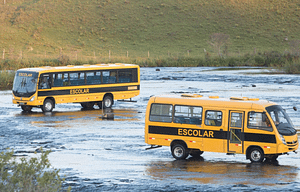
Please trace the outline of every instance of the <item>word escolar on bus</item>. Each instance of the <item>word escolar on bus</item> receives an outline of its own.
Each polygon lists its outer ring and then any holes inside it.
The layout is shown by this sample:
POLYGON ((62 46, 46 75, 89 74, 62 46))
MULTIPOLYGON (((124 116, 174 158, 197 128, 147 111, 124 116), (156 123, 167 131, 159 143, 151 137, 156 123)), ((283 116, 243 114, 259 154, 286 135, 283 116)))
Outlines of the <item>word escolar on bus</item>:
POLYGON ((70 92, 71 95, 76 94, 85 94, 89 93, 89 89, 87 88, 85 89, 71 89, 70 92))
POLYGON ((212 131, 205 131, 197 129, 178 129, 178 135, 188 136, 201 137, 215 137, 213 136, 214 132, 212 131), (201 133, 202 132, 204 133, 201 133))
POLYGON ((56 104, 67 103, 79 103, 85 109, 93 108, 96 104, 100 108, 111 108, 114 103, 114 100, 121 100, 130 99, 140 94, 140 69, 138 65, 132 64, 125 64, 117 63, 115 64, 106 64, 84 65, 75 66, 71 65, 67 66, 51 67, 26 68, 17 70, 15 77, 12 91, 13 93, 13 103, 21 106, 22 110, 26 112, 31 111, 33 107, 41 108, 43 112, 50 112, 54 109, 56 104))

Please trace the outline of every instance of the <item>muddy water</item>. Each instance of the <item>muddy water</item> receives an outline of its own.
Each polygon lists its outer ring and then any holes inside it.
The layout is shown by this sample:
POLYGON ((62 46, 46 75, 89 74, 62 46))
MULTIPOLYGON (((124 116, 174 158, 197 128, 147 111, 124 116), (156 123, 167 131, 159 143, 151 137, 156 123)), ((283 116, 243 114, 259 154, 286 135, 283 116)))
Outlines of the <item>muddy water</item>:
POLYGON ((144 127, 145 109, 148 99, 152 95, 175 93, 198 93, 206 96, 217 95, 221 97, 240 96, 260 98, 276 102, 286 109, 296 127, 300 127, 299 105, 300 81, 299 76, 293 75, 264 75, 254 74, 263 70, 223 71, 213 71, 214 68, 160 68, 159 72, 154 68, 141 68, 141 95, 133 99, 138 102, 116 102, 112 110, 104 111, 97 109, 83 111, 79 105, 73 104, 66 104, 58 105, 52 113, 42 113, 40 109, 34 109, 32 113, 22 113, 21 109, 11 103, 11 91, 0 91, 0 141, 1 151, 9 147, 15 149, 16 155, 32 157, 39 147, 53 150, 49 157, 52 166, 61 170, 61 174, 66 176, 65 186, 72 186, 73 191, 204 191, 248 191, 252 190, 261 191, 300 191, 300 155, 293 153, 279 157, 277 164, 252 164, 242 155, 228 156, 224 154, 204 152, 203 158, 197 159, 190 158, 184 161, 175 161, 172 156, 168 147, 145 151, 147 146, 144 142, 144 127), (293 110, 294 105, 299 111, 293 110), (111 119, 106 119, 107 115, 111 119))

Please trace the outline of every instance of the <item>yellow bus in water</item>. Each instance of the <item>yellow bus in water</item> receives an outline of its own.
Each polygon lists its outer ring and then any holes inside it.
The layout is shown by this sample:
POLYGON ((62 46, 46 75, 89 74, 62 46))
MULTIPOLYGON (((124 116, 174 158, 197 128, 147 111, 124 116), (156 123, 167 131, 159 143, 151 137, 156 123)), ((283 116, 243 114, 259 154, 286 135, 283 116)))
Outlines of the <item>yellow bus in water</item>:
POLYGON ((45 112, 51 112, 56 104, 65 103, 80 103, 83 108, 91 108, 95 105, 97 105, 101 108, 111 108, 115 100, 131 99, 131 98, 139 95, 140 91, 140 69, 138 65, 130 64, 123 64, 118 63, 114 64, 106 64, 84 65, 77 66, 69 65, 67 66, 53 67, 26 68, 17 70, 15 77, 12 91, 13 93, 13 103, 20 105, 23 111, 30 111, 34 107, 40 108, 45 112))
POLYGON ((225 153, 230 154, 245 154, 247 159, 253 162, 262 162, 265 158, 269 160, 276 160, 278 156, 290 152, 296 152, 298 145, 298 141, 297 132, 294 128, 292 123, 286 112, 277 104, 269 101, 243 97, 220 98, 217 96, 204 97, 196 94, 186 94, 182 95, 156 96, 151 97, 148 103, 145 120, 145 142, 151 145, 150 149, 165 146, 170 146, 173 157, 177 159, 184 159, 189 155, 196 157, 201 155, 204 151, 225 153))

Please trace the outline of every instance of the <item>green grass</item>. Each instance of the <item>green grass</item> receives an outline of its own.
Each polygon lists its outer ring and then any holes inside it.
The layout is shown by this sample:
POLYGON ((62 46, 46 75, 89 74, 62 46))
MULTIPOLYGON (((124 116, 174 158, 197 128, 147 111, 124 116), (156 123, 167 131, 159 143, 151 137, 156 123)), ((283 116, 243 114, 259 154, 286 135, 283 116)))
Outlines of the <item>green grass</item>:
POLYGON ((153 1, 139 0, 122 0, 118 1, 108 0, 99 1, 95 0, 53 0, 7 0, 5 5, 0 5, 0 28, 4 29, 0 40, 1 48, 6 50, 8 58, 10 54, 20 55, 20 50, 30 58, 44 53, 57 55, 61 52, 70 55, 77 51, 81 55, 93 56, 94 52, 97 57, 107 57, 109 49, 113 56, 125 57, 128 51, 130 57, 148 58, 148 50, 151 58, 168 57, 184 57, 188 55, 192 57, 204 57, 204 48, 212 55, 216 54, 209 44, 209 38, 212 33, 222 33, 230 35, 230 44, 228 51, 231 56, 247 53, 270 51, 277 51, 282 52, 290 49, 289 44, 291 40, 300 39, 300 23, 299 19, 300 13, 300 7, 297 0, 246 0, 242 1, 234 0, 210 0, 186 1, 180 0, 176 1, 170 0, 153 1))

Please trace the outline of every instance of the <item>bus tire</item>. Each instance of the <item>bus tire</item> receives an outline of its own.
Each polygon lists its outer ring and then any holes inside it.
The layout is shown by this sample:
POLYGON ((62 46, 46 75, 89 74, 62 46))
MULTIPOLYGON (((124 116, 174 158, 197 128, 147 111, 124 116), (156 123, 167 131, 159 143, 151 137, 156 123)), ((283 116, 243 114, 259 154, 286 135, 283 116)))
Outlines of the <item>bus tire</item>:
POLYGON ((32 107, 27 105, 21 105, 21 109, 25 112, 31 112, 32 107))
POLYGON ((263 151, 259 148, 258 147, 254 147, 250 149, 249 152, 249 157, 250 161, 255 163, 256 162, 262 162, 264 159, 264 155, 263 151))
POLYGON ((203 153, 203 151, 201 151, 198 149, 193 149, 190 151, 190 155, 193 157, 200 157, 203 153))
POLYGON ((103 107, 103 109, 110 108, 111 108, 113 104, 113 100, 111 96, 110 95, 106 95, 103 99, 102 103, 103 107))
POLYGON ((175 159, 180 160, 186 159, 186 158, 188 155, 189 154, 186 147, 181 144, 177 144, 173 146, 171 150, 172 154, 172 155, 175 159))
POLYGON ((43 112, 52 112, 52 111, 54 107, 54 103, 52 99, 46 99, 43 104, 42 107, 41 106, 43 112))

